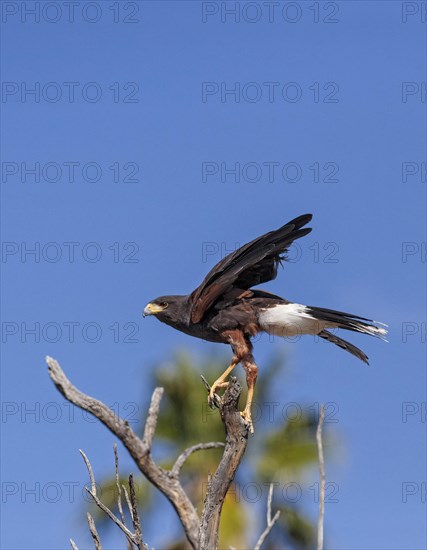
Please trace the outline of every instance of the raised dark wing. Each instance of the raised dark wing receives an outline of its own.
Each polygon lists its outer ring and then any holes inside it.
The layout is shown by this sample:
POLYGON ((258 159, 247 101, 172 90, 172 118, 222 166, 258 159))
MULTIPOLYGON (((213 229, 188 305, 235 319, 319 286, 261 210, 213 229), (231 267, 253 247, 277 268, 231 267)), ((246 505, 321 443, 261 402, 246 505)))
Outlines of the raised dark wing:
POLYGON ((190 296, 191 304, 191 320, 194 324, 200 321, 210 306, 223 294, 235 288, 240 289, 248 289, 253 286, 272 280, 277 276, 277 267, 293 241, 304 236, 310 232, 311 228, 300 229, 312 219, 312 214, 306 214, 295 219, 278 229, 265 234, 246 244, 224 258, 209 272, 199 287, 194 290, 190 296))

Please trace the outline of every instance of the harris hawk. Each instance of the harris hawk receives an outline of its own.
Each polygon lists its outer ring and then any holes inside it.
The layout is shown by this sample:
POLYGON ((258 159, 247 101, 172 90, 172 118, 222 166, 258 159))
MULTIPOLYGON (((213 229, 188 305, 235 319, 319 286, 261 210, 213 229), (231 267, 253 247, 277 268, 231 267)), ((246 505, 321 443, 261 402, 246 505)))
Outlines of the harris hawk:
POLYGON ((226 380, 236 365, 241 363, 246 373, 248 392, 246 405, 241 413, 253 433, 251 408, 258 371, 252 352, 251 338, 261 332, 284 337, 293 337, 304 334, 316 335, 342 348, 368 364, 368 358, 362 350, 327 330, 338 328, 366 334, 384 339, 387 332, 384 324, 359 316, 334 310, 293 303, 279 296, 253 287, 276 278, 279 264, 286 259, 286 254, 291 244, 311 231, 306 225, 312 218, 312 214, 305 214, 292 220, 278 229, 260 236, 229 254, 213 267, 199 286, 190 295, 171 295, 158 297, 147 304, 143 316, 153 315, 163 322, 189 335, 213 342, 228 344, 232 347, 233 355, 230 365, 211 386, 208 401, 212 406, 216 390, 227 386, 226 380))

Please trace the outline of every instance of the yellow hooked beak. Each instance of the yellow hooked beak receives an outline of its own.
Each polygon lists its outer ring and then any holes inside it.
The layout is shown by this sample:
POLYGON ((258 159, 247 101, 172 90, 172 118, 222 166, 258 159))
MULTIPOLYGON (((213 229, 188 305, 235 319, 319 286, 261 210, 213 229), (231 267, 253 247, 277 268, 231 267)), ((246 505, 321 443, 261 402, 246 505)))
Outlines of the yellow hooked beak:
POLYGON ((159 313, 165 309, 165 308, 157 304, 151 303, 150 303, 144 308, 143 315, 144 317, 150 315, 156 314, 159 313))

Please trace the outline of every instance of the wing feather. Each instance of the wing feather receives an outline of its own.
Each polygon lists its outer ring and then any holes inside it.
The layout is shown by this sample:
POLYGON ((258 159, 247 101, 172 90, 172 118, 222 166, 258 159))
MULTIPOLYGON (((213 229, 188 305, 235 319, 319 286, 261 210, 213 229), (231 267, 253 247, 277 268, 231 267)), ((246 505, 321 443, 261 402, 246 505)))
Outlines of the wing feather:
POLYGON ((312 214, 307 214, 298 217, 276 230, 265 234, 244 245, 220 261, 207 275, 199 287, 194 290, 190 296, 191 304, 191 322, 198 323, 212 304, 223 294, 230 291, 233 287, 245 290, 251 287, 274 279, 277 275, 278 266, 293 241, 304 236, 310 232, 312 228, 301 228, 312 219, 312 214))

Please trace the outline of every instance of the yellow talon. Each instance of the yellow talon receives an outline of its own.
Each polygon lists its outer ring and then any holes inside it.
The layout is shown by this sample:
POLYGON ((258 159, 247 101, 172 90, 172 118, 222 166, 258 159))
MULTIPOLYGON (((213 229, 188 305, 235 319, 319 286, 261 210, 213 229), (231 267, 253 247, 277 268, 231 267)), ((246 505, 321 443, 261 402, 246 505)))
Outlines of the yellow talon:
POLYGON ((217 388, 222 388, 227 387, 228 383, 224 381, 229 375, 238 363, 238 359, 234 356, 232 361, 230 365, 224 372, 212 385, 210 389, 208 399, 208 403, 211 407, 215 407, 215 392, 217 388))
POLYGON ((214 383, 213 387, 212 385, 210 390, 209 397, 211 399, 213 399, 217 389, 219 388, 223 388, 228 386, 229 382, 223 382, 219 383, 214 383))

